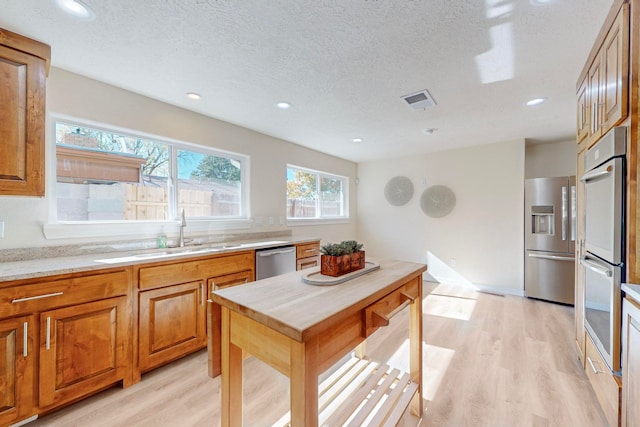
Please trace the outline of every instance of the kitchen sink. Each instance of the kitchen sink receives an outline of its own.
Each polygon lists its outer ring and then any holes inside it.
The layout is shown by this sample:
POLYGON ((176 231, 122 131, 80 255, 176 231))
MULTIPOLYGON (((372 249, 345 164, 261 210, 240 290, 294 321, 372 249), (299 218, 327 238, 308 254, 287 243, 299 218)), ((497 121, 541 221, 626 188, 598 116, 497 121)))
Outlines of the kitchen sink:
POLYGON ((190 254, 200 254, 216 252, 230 249, 247 248, 262 246, 269 246, 289 243, 285 241, 264 241, 262 242, 240 244, 222 244, 214 246, 194 246, 171 248, 165 250, 159 251, 129 254, 125 256, 95 260, 97 262, 108 264, 126 262, 130 262, 138 260, 167 258, 190 254))

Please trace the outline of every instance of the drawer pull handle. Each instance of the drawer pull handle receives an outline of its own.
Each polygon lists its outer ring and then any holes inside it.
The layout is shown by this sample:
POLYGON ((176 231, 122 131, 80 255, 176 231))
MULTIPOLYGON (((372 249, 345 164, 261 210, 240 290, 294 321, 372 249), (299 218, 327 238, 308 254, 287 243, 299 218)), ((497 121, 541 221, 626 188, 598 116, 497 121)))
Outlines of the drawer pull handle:
POLYGON ((34 300, 46 298, 63 295, 63 292, 55 292, 53 293, 40 295, 29 297, 14 299, 10 302, 14 303, 17 303, 34 300))
POLYGON ((50 345, 51 319, 50 317, 47 317, 46 324, 46 333, 45 342, 46 350, 48 350, 50 349, 50 345))
POLYGON ((587 357, 587 360, 592 369, 595 374, 602 373, 606 372, 601 370, 600 370, 594 365, 599 362, 595 362, 589 357, 587 357))
POLYGON ((24 322, 23 325, 23 357, 27 357, 28 355, 28 322, 24 322))
POLYGON ((415 297, 412 296, 404 292, 400 292, 401 299, 404 299, 402 303, 391 312, 387 315, 380 314, 375 311, 372 311, 372 319, 373 327, 377 327, 388 326, 390 319, 401 311, 410 304, 415 301, 415 297))
POLYGON ((314 248, 310 249, 306 249, 305 252, 314 252, 317 250, 314 248))

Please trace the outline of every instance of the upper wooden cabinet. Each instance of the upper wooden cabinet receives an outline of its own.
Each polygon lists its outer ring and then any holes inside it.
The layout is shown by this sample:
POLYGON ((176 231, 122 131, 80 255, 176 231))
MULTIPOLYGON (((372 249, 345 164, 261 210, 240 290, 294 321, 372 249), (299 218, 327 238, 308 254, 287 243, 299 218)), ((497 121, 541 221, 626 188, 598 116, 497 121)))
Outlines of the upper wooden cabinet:
POLYGON ((595 52, 588 68, 584 71, 577 87, 577 144, 587 140, 589 146, 596 142, 602 135, 625 119, 628 115, 629 67, 629 4, 622 4, 604 39, 595 52))
POLYGON ((0 114, 0 195, 44 196, 45 144, 45 99, 46 77, 50 56, 49 46, 0 28, 0 114))

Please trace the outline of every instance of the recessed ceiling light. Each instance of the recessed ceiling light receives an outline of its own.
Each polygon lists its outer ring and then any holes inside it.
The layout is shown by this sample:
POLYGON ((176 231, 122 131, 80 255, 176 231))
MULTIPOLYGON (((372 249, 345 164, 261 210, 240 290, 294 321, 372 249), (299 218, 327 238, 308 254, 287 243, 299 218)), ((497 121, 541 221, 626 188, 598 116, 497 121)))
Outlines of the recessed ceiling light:
POLYGON ((193 92, 190 92, 186 94, 187 97, 194 100, 198 100, 201 99, 201 95, 198 94, 193 92))
POLYGON ((285 110, 290 108, 291 106, 291 104, 287 102, 281 101, 276 103, 276 106, 281 109, 285 109, 285 110))
POLYGON ((95 13, 85 4, 79 0, 54 0, 58 7, 65 12, 83 20, 90 21, 95 19, 95 13))
POLYGON ((533 106, 538 105, 543 103, 548 99, 545 97, 541 97, 543 98, 535 98, 530 100, 525 103, 526 106, 533 106))
POLYGON ((361 138, 355 138, 351 140, 355 143, 359 143, 363 142, 363 139, 361 138))

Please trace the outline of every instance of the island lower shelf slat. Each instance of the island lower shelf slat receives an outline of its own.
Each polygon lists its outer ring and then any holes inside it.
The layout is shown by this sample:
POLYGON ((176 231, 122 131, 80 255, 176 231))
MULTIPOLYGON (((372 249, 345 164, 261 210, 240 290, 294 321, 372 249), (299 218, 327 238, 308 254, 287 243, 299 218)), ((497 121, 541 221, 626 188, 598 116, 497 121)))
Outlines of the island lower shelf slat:
MULTIPOLYGON (((319 385, 319 426, 395 426, 405 412, 418 389, 418 384, 410 380, 409 374, 371 360, 352 357, 319 385)), ((281 427, 290 427, 290 414, 286 413, 274 426, 281 427)))

